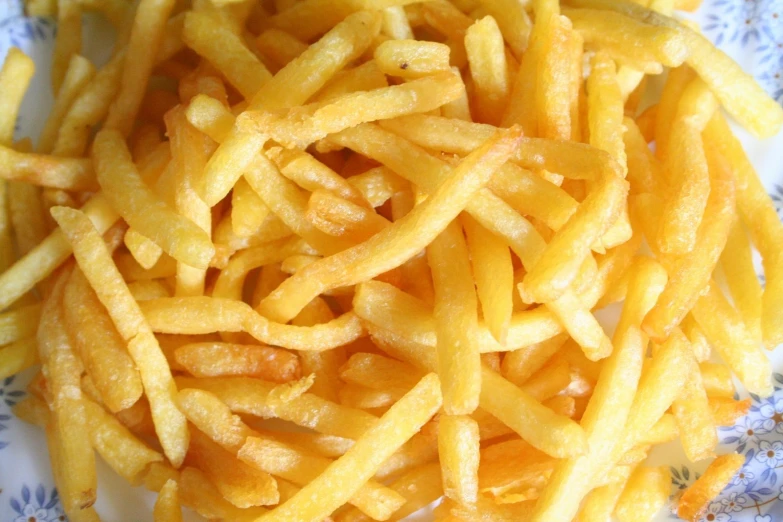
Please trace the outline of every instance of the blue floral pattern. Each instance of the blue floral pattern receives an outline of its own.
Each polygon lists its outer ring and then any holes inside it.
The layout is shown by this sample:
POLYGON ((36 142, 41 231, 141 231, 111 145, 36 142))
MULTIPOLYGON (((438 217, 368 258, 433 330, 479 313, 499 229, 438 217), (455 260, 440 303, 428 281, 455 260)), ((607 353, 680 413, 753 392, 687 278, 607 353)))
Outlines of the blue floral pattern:
POLYGON ((30 489, 27 485, 23 485, 19 497, 11 497, 10 502, 10 506, 16 515, 11 522, 59 522, 67 520, 61 507, 56 489, 52 488, 48 490, 43 484, 38 484, 33 495, 30 489))

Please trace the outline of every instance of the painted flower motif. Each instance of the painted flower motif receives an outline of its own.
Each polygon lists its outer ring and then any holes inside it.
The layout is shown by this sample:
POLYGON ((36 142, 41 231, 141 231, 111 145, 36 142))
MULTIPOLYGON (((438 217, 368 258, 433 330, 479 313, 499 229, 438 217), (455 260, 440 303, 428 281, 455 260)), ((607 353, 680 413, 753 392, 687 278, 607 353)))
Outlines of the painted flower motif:
POLYGON ((773 396, 758 408, 758 412, 761 418, 763 429, 767 432, 774 430, 779 433, 783 433, 783 398, 777 398, 773 396))
POLYGON ((736 493, 732 493, 720 500, 723 506, 724 506, 724 510, 728 512, 737 512, 742 510, 744 505, 748 502, 748 498, 743 495, 736 493))
POLYGON ((755 478, 755 474, 749 470, 743 469, 732 479, 732 485, 736 486, 740 485, 745 486, 749 485, 755 478))
POLYGON ((21 390, 14 390, 11 388, 16 376, 9 376, 0 383, 0 401, 2 401, 9 407, 13 407, 25 394, 25 392, 21 390))
POLYGON ((725 429, 731 434, 723 439, 724 444, 737 444, 737 451, 742 452, 749 443, 754 444, 759 440, 759 436, 763 435, 771 431, 765 428, 764 423, 764 419, 752 418, 749 416, 739 420, 735 426, 725 429))
POLYGON ((757 460, 768 467, 773 468, 779 465, 780 462, 783 461, 783 441, 776 441, 772 442, 766 441, 761 441, 759 444, 759 449, 755 456, 756 460, 757 460))
POLYGON ((26 485, 22 486, 21 493, 21 501, 14 497, 10 498, 10 505, 16 515, 12 522, 58 522, 67 520, 59 503, 59 497, 56 490, 52 488, 47 496, 47 489, 40 483, 32 496, 30 489, 26 485))
POLYGON ((772 522, 772 518, 771 515, 756 515, 754 522, 772 522))
POLYGON ((48 520, 48 510, 41 508, 37 508, 31 504, 27 504, 22 510, 22 514, 16 517, 12 522, 44 522, 48 520))
POLYGON ((713 502, 709 504, 709 505, 704 515, 703 520, 706 522, 731 522, 732 516, 724 512, 725 508, 720 502, 713 502))

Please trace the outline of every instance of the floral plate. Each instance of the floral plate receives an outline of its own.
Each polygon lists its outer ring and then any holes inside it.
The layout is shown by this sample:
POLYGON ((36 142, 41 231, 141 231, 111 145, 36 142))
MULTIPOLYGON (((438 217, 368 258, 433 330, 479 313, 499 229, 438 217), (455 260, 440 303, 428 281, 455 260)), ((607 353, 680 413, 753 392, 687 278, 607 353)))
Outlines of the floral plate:
MULTIPOLYGON (((737 422, 736 426, 720 429, 721 453, 735 451, 746 455, 745 467, 718 499, 710 504, 704 520, 710 522, 783 522, 783 351, 770 355, 775 369, 775 394, 766 400, 752 395, 753 405, 748 415, 737 422)), ((43 432, 15 418, 10 408, 23 398, 31 372, 0 381, 0 522, 50 522, 66 520, 54 487, 43 432)), ((779 103, 783 104, 783 0, 706 0, 697 14, 688 17, 697 21, 707 37, 741 64, 779 103)), ((50 19, 25 17, 20 0, 0 0, 0 63, 11 46, 19 47, 35 60, 37 71, 23 105, 17 130, 18 137, 38 135, 52 102, 49 74, 56 24, 50 19)), ((104 521, 150 521, 153 495, 140 488, 131 488, 99 461, 100 495, 96 506, 104 521)), ((764 141, 755 140, 740 129, 735 129, 783 218, 783 133, 764 141)), ((707 464, 693 465, 686 460, 678 441, 655 449, 650 458, 651 465, 670 465, 673 494, 696 480, 707 464)), ((110 50, 111 30, 101 19, 86 17, 84 28, 85 54, 96 63, 104 63, 110 50)), ((679 520, 667 509, 656 518, 656 522, 679 520)), ((425 511, 409 518, 423 521, 429 518, 425 511)), ((186 520, 199 520, 193 513, 186 513, 186 520)))

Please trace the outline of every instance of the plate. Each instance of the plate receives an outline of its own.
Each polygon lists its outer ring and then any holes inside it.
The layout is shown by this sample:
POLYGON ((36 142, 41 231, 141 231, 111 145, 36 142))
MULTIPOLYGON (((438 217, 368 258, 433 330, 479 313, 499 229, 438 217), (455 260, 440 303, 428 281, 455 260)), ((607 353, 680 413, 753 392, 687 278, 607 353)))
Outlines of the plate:
MULTIPOLYGON (((753 396, 751 411, 734 426, 720 429, 720 453, 735 451, 746 456, 746 465, 734 481, 709 507, 704 519, 708 522, 775 522, 783 520, 783 350, 770 354, 776 372, 774 376, 775 394, 765 399, 753 396)), ((43 432, 13 417, 11 407, 25 397, 25 387, 32 374, 28 372, 0 381, 0 522, 50 522, 66 520, 53 484, 43 432)), ((778 102, 783 104, 783 0, 705 0, 699 12, 687 17, 699 23, 705 36, 740 63, 778 102)), ((22 107, 17 128, 17 138, 38 135, 52 103, 49 75, 56 25, 51 19, 24 16, 21 0, 0 0, 0 62, 11 46, 19 47, 34 59, 37 71, 22 107)), ((154 496, 141 488, 132 488, 99 461, 99 498, 96 507, 105 522, 150 521, 154 496)), ((779 215, 783 215, 783 133, 764 141, 757 141, 740 129, 735 129, 777 207, 779 215)), ((687 461, 678 442, 655 448, 649 459, 649 464, 670 466, 673 495, 697 479, 707 464, 693 465, 687 461)), ((84 23, 85 55, 96 63, 104 63, 111 48, 111 28, 99 18, 87 16, 84 23)), ((658 515, 655 522, 680 520, 668 509, 658 515)), ((425 511, 407 519, 421 521, 430 519, 425 511)), ((197 516, 187 512, 186 520, 199 520, 197 516)))

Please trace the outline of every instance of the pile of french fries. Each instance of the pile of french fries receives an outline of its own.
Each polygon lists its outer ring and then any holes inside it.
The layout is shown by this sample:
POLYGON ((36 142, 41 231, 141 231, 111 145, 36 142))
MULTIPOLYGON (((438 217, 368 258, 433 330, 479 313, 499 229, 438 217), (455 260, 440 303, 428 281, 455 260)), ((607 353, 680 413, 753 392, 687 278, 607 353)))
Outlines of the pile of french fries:
POLYGON ((678 438, 690 461, 715 460, 672 505, 684 520, 695 521, 743 464, 741 455, 716 455, 716 426, 732 425, 750 402, 735 399, 734 377, 759 396, 772 393, 768 350, 783 342, 783 226, 722 111, 761 138, 777 133, 783 123, 783 109, 694 27, 672 17, 673 9, 697 7, 676 0, 466 0, 141 0, 136 7, 123 0, 29 0, 30 13, 56 15, 60 24, 51 74, 56 101, 37 144, 13 140, 14 122, 35 66, 20 50, 10 51, 0 75, 0 378, 41 365, 15 414, 45 428, 55 481, 71 521, 97 521, 95 452, 128 482, 158 492, 155 521, 179 521, 183 505, 211 520, 296 522, 398 520, 444 497, 433 514, 437 521, 644 522, 671 502, 668 469, 644 465, 650 448, 678 438), (99 69, 81 55, 81 10, 97 10, 118 27, 114 56, 99 69), (622 302, 619 323, 609 336, 593 312, 622 302), (767 284, 761 288, 751 260, 754 246, 763 260, 767 284))

